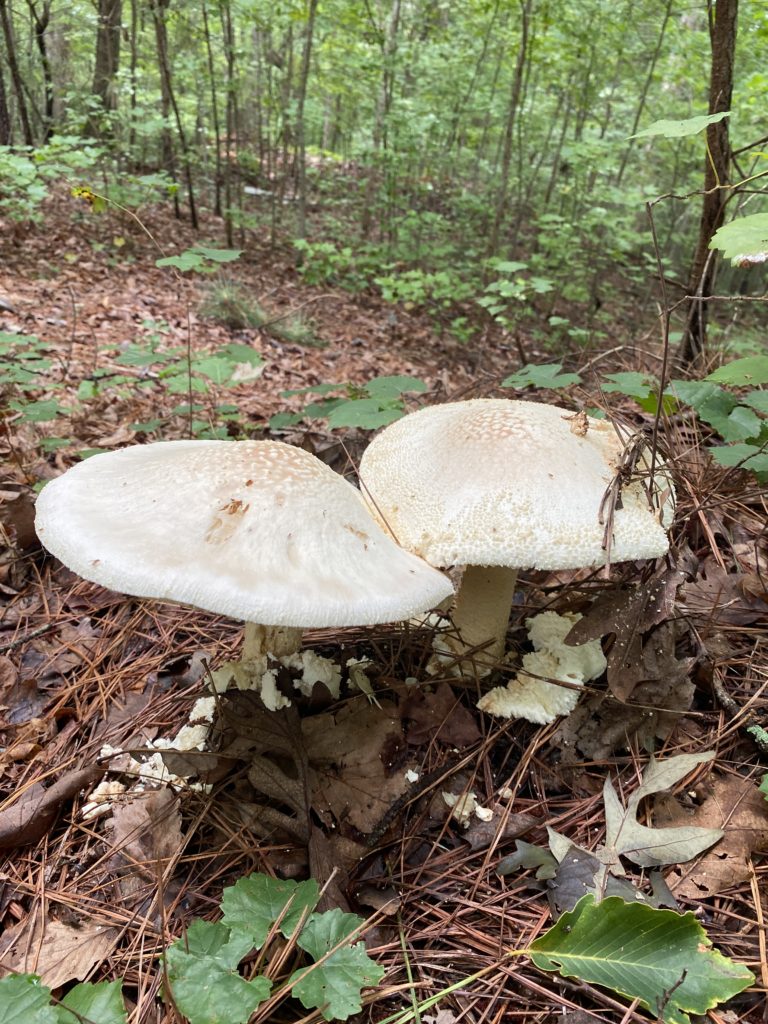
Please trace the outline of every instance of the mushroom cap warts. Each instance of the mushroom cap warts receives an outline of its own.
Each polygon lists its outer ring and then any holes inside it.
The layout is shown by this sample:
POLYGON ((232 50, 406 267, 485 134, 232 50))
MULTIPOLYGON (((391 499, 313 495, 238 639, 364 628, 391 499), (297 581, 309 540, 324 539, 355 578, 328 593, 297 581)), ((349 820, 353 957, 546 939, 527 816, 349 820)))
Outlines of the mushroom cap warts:
MULTIPOLYGON (((569 411, 552 405, 503 399, 476 399, 424 408, 401 419, 384 429, 365 450, 360 467, 361 488, 375 515, 385 524, 402 546, 437 566, 460 564, 547 569, 552 570, 605 564, 604 524, 600 522, 601 501, 616 474, 625 445, 610 422, 586 417, 586 430, 572 431, 569 411)), ((662 463, 657 463, 656 488, 667 493, 661 512, 650 507, 645 487, 635 478, 621 487, 621 504, 613 513, 612 561, 657 557, 669 548, 665 529, 673 509, 671 485, 662 463)))

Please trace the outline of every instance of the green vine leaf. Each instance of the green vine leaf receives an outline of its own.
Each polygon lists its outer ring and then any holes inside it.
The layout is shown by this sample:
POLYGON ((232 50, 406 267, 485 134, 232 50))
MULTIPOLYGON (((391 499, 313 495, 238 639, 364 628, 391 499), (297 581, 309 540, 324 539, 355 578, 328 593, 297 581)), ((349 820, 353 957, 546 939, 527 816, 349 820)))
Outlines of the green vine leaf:
POLYGON ((642 1006, 667 1024, 690 1024, 689 1013, 702 1014, 747 988, 754 980, 752 973, 711 948, 711 942, 692 913, 680 915, 673 911, 626 903, 619 897, 610 897, 597 904, 592 894, 583 897, 572 911, 565 913, 551 929, 532 944, 528 952, 538 968, 603 986, 631 999, 638 999, 642 1006))

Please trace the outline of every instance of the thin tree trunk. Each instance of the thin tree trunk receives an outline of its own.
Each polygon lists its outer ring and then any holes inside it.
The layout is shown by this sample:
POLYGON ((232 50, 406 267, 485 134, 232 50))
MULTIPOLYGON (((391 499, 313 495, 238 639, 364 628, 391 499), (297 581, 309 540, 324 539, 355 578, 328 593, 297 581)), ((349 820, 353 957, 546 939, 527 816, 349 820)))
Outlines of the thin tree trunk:
POLYGON ((8 146, 12 145, 12 135, 10 114, 8 105, 3 72, 1 64, 0 66, 0 145, 4 146, 8 146))
MULTIPOLYGON (((122 18, 122 0, 98 0, 98 16, 96 42, 96 47, 92 93, 98 100, 102 110, 107 114, 117 108, 117 94, 114 86, 119 64, 122 18)), ((105 135, 103 122, 96 115, 89 123, 89 134, 105 135)), ((111 133, 107 126, 107 134, 111 133)))
POLYGON ((208 67, 212 114, 215 142, 215 188, 214 211, 215 215, 220 217, 222 213, 222 183, 223 179, 222 170, 221 149, 223 142, 221 135, 217 96, 216 79, 206 0, 202 0, 202 9, 203 26, 208 67))
POLYGON ((529 27, 532 0, 520 0, 521 34, 515 69, 511 81, 509 98, 499 174, 499 184, 495 201, 493 220, 489 234, 487 254, 494 255, 498 249, 501 227, 506 214, 509 190, 509 179, 515 123, 521 94, 528 47, 529 27))
MULTIPOLYGON (((708 303, 701 300, 713 294, 716 271, 716 257, 708 247, 712 237, 724 221, 727 192, 724 188, 729 178, 731 156, 727 118, 707 127, 707 160, 705 170, 704 193, 698 239, 688 285, 690 300, 687 323, 678 353, 681 363, 690 364, 701 359, 706 347, 708 303)), ((709 1, 710 35, 712 53, 709 98, 709 113, 713 114, 729 110, 731 106, 735 49, 737 30, 738 0, 717 0, 716 5, 709 1)))
MULTIPOLYGON (((188 197, 191 225, 197 230, 198 224, 189 150, 173 88, 168 51, 166 15, 171 0, 151 0, 151 7, 155 25, 157 52, 159 62, 164 114, 167 118, 169 111, 173 113, 182 154, 188 197)), ((164 134, 164 142, 168 147, 171 168, 173 166, 172 145, 167 130, 164 134)))
POLYGON ((220 10, 226 60, 227 74, 226 107, 226 157, 223 168, 224 178, 225 237, 229 247, 233 247, 233 228, 231 212, 232 206, 232 164, 237 152, 237 142, 235 128, 235 45, 233 25, 229 0, 221 4, 220 10))
POLYGON ((307 16, 307 25, 302 56, 297 94, 296 127, 297 194, 298 205, 297 214, 297 237, 303 240, 306 236, 306 211, 307 203, 305 120, 304 116, 306 96, 311 63, 311 53, 318 0, 309 0, 307 16))
POLYGON ((52 132, 54 117, 54 91, 51 68, 47 46, 46 33, 50 22, 51 6, 51 0, 44 0, 41 10, 39 12, 35 0, 26 0, 33 20, 35 38, 41 61, 44 85, 44 97, 43 132, 42 143, 47 142, 52 132))
POLYGON ((398 44, 398 33, 400 21, 401 0, 393 0, 385 28, 381 31, 382 69, 381 84, 375 110, 372 138, 373 146, 371 165, 368 172, 361 222, 361 233, 364 238, 370 235, 375 193, 378 180, 376 166, 387 152, 388 144, 388 117, 392 104, 394 80, 394 67, 398 44))
POLYGON ((6 57, 16 100, 25 145, 30 147, 34 146, 34 139, 28 114, 23 83, 18 64, 12 25, 10 18, 8 6, 8 0, 0 0, 0 22, 2 22, 2 31, 6 46, 6 57))

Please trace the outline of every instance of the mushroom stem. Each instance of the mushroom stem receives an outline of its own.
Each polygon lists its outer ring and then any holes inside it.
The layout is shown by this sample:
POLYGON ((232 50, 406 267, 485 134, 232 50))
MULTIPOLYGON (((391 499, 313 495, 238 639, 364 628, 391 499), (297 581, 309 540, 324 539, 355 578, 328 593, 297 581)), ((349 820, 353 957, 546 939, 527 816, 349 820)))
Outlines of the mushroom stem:
POLYGON ((517 568, 468 565, 464 572, 453 609, 453 620, 461 639, 461 644, 457 646, 457 653, 489 643, 478 654, 477 660, 488 668, 481 674, 487 674, 495 664, 503 657, 508 623, 514 595, 518 572, 517 568))
POLYGON ((270 654, 277 658, 292 654, 299 650, 303 633, 302 629, 298 628, 279 626, 269 626, 247 621, 245 625, 242 663, 246 664, 256 662, 270 654))

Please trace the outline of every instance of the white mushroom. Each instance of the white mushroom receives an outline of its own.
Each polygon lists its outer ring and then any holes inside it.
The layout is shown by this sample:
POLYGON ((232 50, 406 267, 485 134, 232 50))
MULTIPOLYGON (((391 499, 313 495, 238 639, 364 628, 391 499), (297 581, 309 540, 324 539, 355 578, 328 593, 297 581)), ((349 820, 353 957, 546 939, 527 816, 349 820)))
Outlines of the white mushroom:
POLYGON ((127 448, 90 458, 46 485, 37 500, 36 529, 43 544, 65 564, 83 577, 123 593, 184 603, 246 621, 244 661, 263 664, 267 652, 286 656, 298 648, 302 629, 398 621, 434 606, 451 593, 452 586, 445 576, 397 546, 372 519, 357 489, 312 455, 287 444, 267 441, 171 441, 127 448))
MULTIPOLYGON (((360 467, 361 488, 372 510, 402 546, 436 566, 466 565, 452 616, 462 639, 457 653, 486 644, 483 659, 489 667, 501 657, 519 568, 560 569, 603 565, 607 559, 601 510, 606 490, 616 476, 624 445, 612 424, 586 416, 581 430, 572 431, 569 411, 552 405, 502 399, 478 399, 424 408, 401 419, 384 429, 365 450, 360 467)), ((611 561, 658 557, 668 549, 666 530, 674 506, 668 496, 660 511, 651 507, 644 484, 636 479, 626 481, 612 519, 611 561)), ((671 486, 661 465, 657 476, 669 497, 671 486)))

